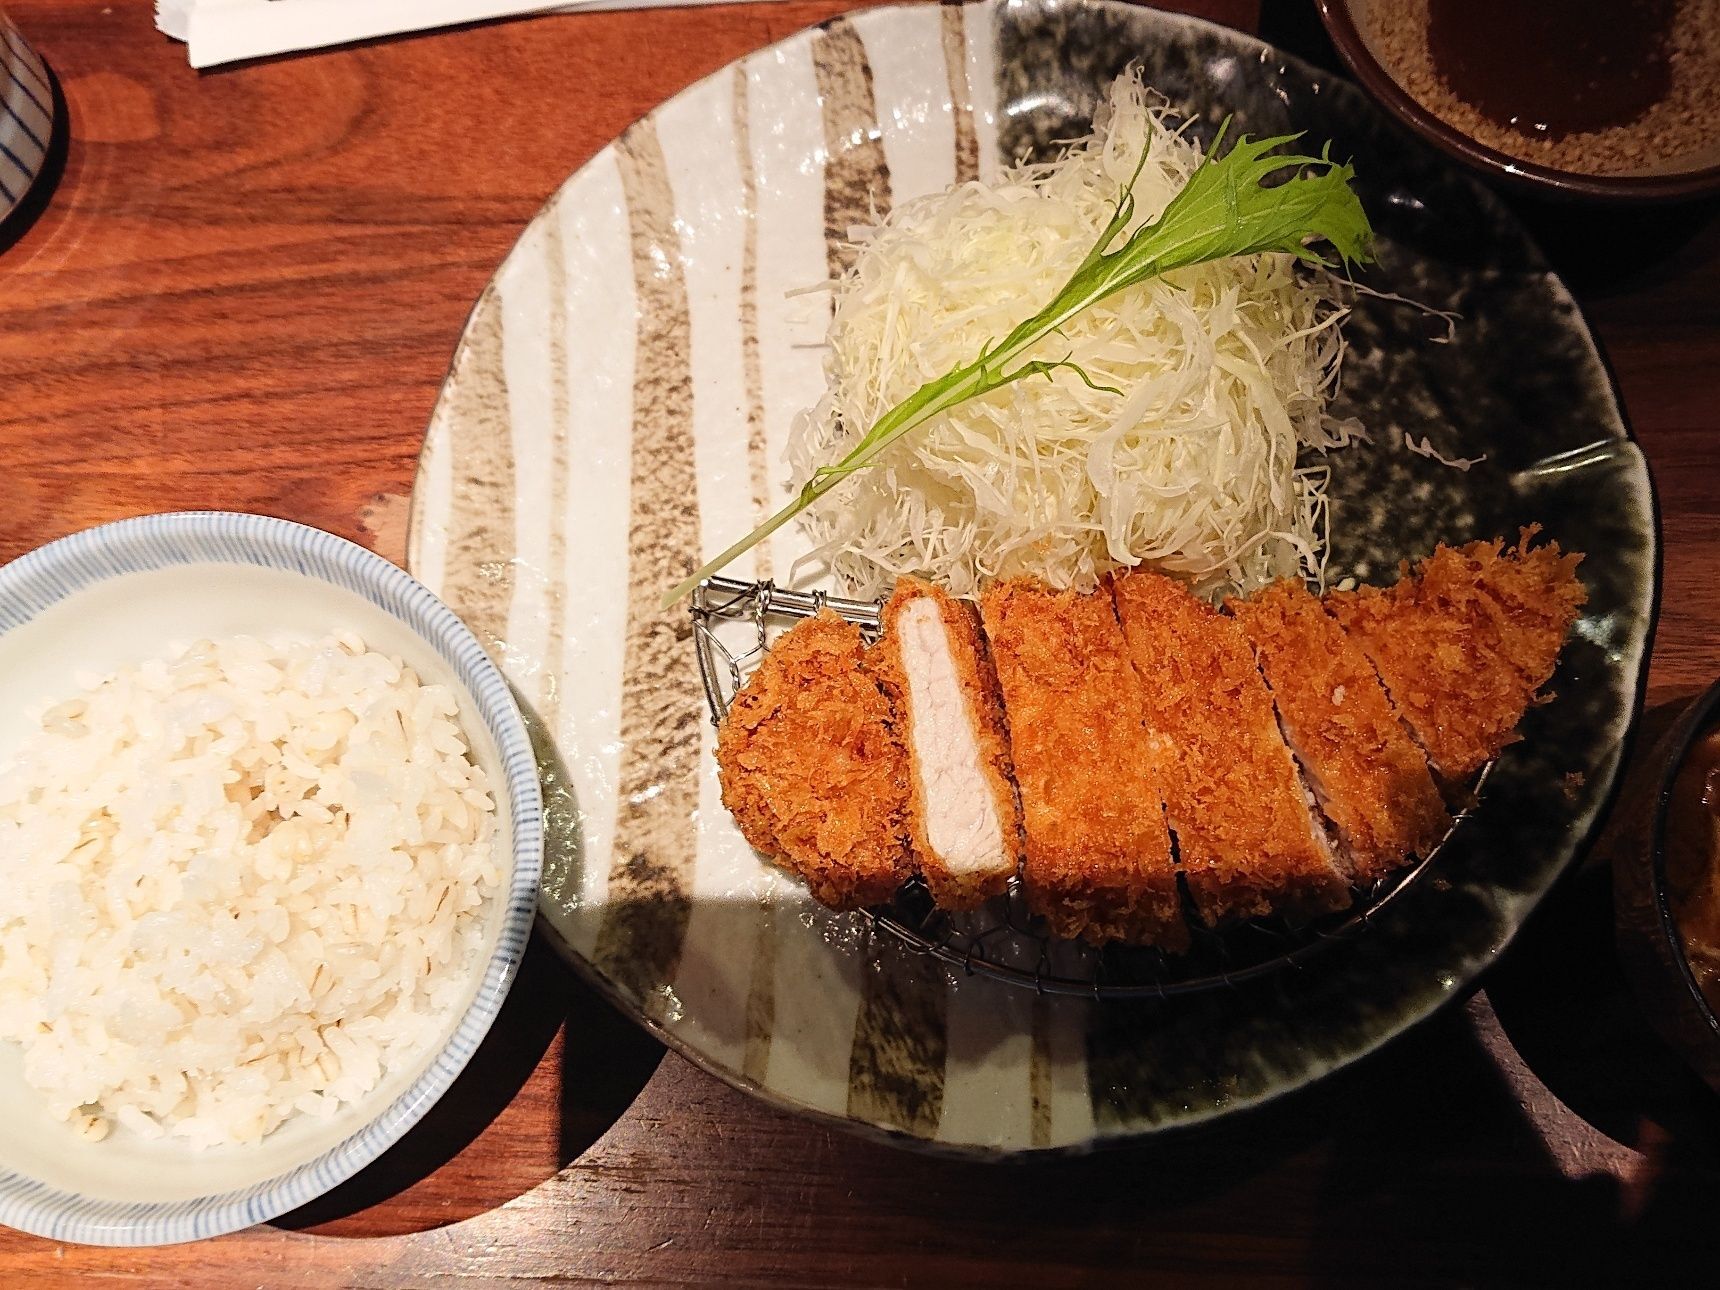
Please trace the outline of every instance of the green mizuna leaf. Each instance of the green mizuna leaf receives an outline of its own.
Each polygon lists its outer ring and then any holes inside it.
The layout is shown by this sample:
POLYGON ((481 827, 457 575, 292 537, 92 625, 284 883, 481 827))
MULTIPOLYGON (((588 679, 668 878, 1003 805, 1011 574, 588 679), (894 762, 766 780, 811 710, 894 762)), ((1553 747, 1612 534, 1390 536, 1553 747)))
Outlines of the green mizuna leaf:
POLYGON ((1319 157, 1274 151, 1297 141, 1298 135, 1239 140, 1225 156, 1217 156, 1230 124, 1227 118, 1200 165, 1160 215, 1112 248, 1134 217, 1133 179, 1122 191, 1110 221, 1069 280, 1050 302, 968 363, 926 383, 884 415, 836 465, 819 469, 790 503, 663 596, 664 609, 679 601, 702 581, 781 528, 852 473, 870 466, 895 440, 958 404, 1034 375, 1047 375, 1061 364, 1024 358, 1034 346, 1092 305, 1120 291, 1173 270, 1225 258, 1272 252, 1289 253, 1308 263, 1331 266, 1320 245, 1328 245, 1345 265, 1369 260, 1373 231, 1352 186, 1353 166, 1334 163, 1324 152, 1319 157), (1286 171, 1296 172, 1277 184, 1266 183, 1286 171))

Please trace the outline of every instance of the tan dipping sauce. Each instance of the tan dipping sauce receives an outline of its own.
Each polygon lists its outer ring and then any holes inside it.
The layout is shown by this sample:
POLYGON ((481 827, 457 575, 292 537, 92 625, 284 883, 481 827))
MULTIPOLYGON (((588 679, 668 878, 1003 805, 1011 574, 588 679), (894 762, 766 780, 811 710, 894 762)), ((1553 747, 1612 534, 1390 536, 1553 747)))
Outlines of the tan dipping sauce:
POLYGON ((1720 142, 1720 115, 1713 110, 1714 88, 1720 81, 1720 5, 1713 0, 1375 0, 1365 8, 1370 45, 1396 83, 1428 111, 1485 146, 1537 164, 1592 175, 1640 172, 1706 155, 1720 142))
POLYGON ((1707 733, 1691 747, 1675 781, 1668 808, 1665 837, 1666 873, 1669 897, 1691 969, 1711 1007, 1720 1012, 1720 728, 1707 733))

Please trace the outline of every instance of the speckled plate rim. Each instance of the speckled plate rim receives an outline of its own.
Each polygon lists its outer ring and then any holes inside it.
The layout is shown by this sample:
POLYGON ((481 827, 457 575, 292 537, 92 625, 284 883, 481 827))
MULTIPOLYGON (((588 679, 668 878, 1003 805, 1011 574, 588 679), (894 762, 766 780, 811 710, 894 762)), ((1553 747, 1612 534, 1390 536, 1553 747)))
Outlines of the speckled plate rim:
MULTIPOLYGON (((1209 1132, 1220 1122, 1246 1118, 1297 1095, 1336 1072, 1372 1056, 1424 1022, 1465 1001, 1479 986, 1481 977, 1515 937, 1516 927, 1460 985, 1417 1013, 1400 1018, 1369 1042, 1349 1050, 1324 1068, 1278 1084, 1262 1096, 1230 1104, 1174 1124, 1095 1130, 1083 1140, 1046 1146, 997 1146, 942 1141, 818 1107, 769 1087, 711 1056, 646 1012, 614 982, 567 942, 540 908, 538 920, 546 939, 582 981, 660 1042, 704 1072, 774 1108, 859 1137, 933 1156, 989 1162, 1081 1156, 1112 1148, 1209 1132)), ((1593 798, 1583 827, 1566 841, 1556 874, 1524 907, 1517 928, 1559 885, 1599 832, 1617 799, 1622 768, 1634 747, 1647 690, 1648 666, 1660 613, 1663 540, 1660 499, 1651 468, 1631 428, 1614 371, 1580 306, 1559 280, 1558 287, 1580 324, 1586 345, 1603 370, 1620 431, 1642 467, 1653 578, 1644 608, 1641 653, 1633 661, 1630 709, 1604 789, 1593 798)), ((472 344, 471 325, 492 302, 501 267, 552 218, 558 203, 594 160, 664 109, 691 98, 754 56, 812 38, 848 20, 921 8, 912 4, 888 4, 848 12, 798 30, 742 55, 652 107, 586 160, 555 188, 512 244, 467 315, 438 390, 436 407, 446 402, 472 344)), ((1243 43, 1261 56, 1317 78, 1329 73, 1252 35, 1193 15, 1153 10, 1154 17, 1189 30, 1243 43)), ((428 446, 420 458, 408 509, 408 567, 415 566, 422 537, 424 469, 428 446)), ((1072 7, 1129 12, 1145 8, 1118 0, 1075 0, 1072 7)))
POLYGON ((523 717, 506 681, 464 623, 412 575, 377 554, 336 535, 288 520, 236 512, 200 511, 150 515, 97 526, 51 542, 0 568, 0 635, 12 631, 59 602, 95 584, 150 570, 197 564, 238 564, 294 572, 353 592, 413 630, 448 663, 477 704, 477 715, 493 735, 502 764, 512 832, 512 866, 499 933, 476 995, 448 1039, 413 1083, 366 1125, 312 1160, 248 1188, 171 1203, 97 1201, 52 1188, 16 1173, 0 1171, 0 1223, 49 1239, 90 1245, 155 1246, 204 1239, 256 1225, 306 1204, 370 1165, 420 1121, 460 1074, 496 1019, 523 957, 537 906, 543 854, 541 786, 523 717))

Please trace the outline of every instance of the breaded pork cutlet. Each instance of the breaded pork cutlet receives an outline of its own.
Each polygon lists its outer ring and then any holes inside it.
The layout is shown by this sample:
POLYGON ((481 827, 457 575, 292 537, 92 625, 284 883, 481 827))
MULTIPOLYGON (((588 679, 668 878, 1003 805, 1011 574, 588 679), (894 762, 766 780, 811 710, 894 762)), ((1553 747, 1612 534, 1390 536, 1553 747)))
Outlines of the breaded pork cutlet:
POLYGON ((1347 904, 1350 887, 1313 815, 1251 650, 1238 623, 1192 595, 1184 584, 1151 571, 1137 570, 1110 579, 1119 618, 1141 683, 1148 729, 1154 741, 1169 824, 1176 836, 1180 863, 1199 912, 1208 923, 1280 912, 1317 913, 1347 904))
POLYGON ((1535 529, 1525 529, 1513 549, 1500 540, 1472 543, 1456 550, 1442 545, 1411 574, 1406 563, 1396 584, 1388 588, 1364 587, 1327 598, 1332 611, 1374 664, 1404 722, 1420 742, 1438 773, 1449 781, 1464 781, 1516 737, 1515 727, 1553 671, 1556 658, 1587 594, 1575 574, 1581 555, 1561 555, 1556 543, 1530 548, 1535 529))
POLYGON ((723 801, 751 845, 804 880, 817 900, 839 910, 886 902, 910 873, 906 836, 908 766, 906 752, 893 726, 890 705, 869 664, 860 630, 827 610, 799 624, 776 641, 732 703, 719 732, 716 749, 723 801))
POLYGON ((971 908, 1004 891, 1017 869, 1020 855, 1020 822, 997 683, 973 609, 925 581, 903 577, 883 610, 884 637, 871 655, 892 702, 909 758, 909 834, 917 864, 939 906, 953 909, 971 908))
POLYGON ((1284 579, 1246 600, 1230 600, 1226 606, 1243 628, 1274 698, 1282 729, 1326 818, 1335 826, 1340 858, 1356 881, 1364 884, 1404 864, 1411 854, 1424 854, 1448 828, 1448 816, 1423 756, 1399 722, 1368 659, 1321 604, 1298 582, 1284 579))
POLYGON ((1183 919, 1159 790, 1146 740, 1144 710, 1109 596, 1054 591, 1034 578, 995 581, 982 596, 981 612, 1004 699, 1025 830, 1024 884, 1028 902, 1057 936, 1156 944, 1172 950, 1186 947, 1189 932, 1183 919))

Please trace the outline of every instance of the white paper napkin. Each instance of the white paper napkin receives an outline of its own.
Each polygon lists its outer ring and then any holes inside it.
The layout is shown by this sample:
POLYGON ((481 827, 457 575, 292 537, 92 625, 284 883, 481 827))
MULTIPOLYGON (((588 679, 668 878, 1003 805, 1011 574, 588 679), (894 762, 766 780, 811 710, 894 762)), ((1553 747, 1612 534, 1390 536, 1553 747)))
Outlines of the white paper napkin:
POLYGON ((593 11, 721 3, 727 0, 420 0, 156 0, 156 24, 166 34, 187 43, 192 67, 202 68, 245 59, 328 46, 470 22, 546 11, 593 11))

